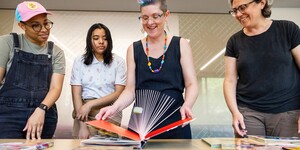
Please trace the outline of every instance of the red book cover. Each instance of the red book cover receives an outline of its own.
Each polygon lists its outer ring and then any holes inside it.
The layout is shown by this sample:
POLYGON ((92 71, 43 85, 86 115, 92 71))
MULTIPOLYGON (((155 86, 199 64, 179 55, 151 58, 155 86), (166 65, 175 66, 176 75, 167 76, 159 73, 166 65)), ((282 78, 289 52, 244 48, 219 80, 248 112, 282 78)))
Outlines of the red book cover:
POLYGON ((140 141, 144 141, 149 139, 155 136, 165 132, 173 129, 184 124, 191 123, 189 122, 196 120, 192 118, 185 118, 187 119, 177 121, 163 127, 155 130, 149 133, 144 137, 141 137, 136 133, 129 130, 113 124, 104 120, 95 120, 86 122, 87 124, 99 129, 103 129, 117 134, 121 136, 123 136, 133 140, 140 141))

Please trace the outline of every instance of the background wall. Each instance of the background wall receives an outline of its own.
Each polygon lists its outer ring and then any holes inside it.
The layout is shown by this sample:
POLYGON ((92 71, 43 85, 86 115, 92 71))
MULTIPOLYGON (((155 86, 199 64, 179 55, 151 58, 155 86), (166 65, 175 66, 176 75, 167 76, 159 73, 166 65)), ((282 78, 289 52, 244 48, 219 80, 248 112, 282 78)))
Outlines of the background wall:
MULTIPOLYGON (((210 137, 228 137, 233 136, 231 125, 231 116, 225 103, 222 91, 222 85, 224 73, 224 67, 223 56, 224 48, 228 39, 232 34, 241 29, 241 27, 229 14, 210 14, 176 13, 172 13, 168 21, 171 33, 189 39, 193 52, 193 56, 198 78, 198 82, 200 86, 199 97, 193 109, 196 117, 196 121, 192 122, 193 138, 210 137)), ((125 59, 127 47, 134 41, 138 40, 144 36, 140 31, 141 27, 140 23, 137 18, 140 13, 132 12, 109 12, 75 11, 53 11, 54 15, 48 17, 55 23, 49 38, 65 51, 66 59, 66 73, 63 90, 59 100, 58 99, 59 122, 56 134, 56 138, 70 138, 71 134, 73 121, 71 117, 71 113, 73 109, 69 82, 70 80, 70 75, 74 58, 82 54, 84 50, 85 44, 86 32, 91 25, 97 22, 101 22, 108 26, 112 33, 114 44, 113 52, 118 54, 125 59)), ((0 35, 6 34, 12 32, 21 32, 14 19, 14 11, 1 9, 0 12, 0 35)), ((300 26, 300 19, 297 14, 300 14, 300 9, 295 8, 291 9, 279 8, 272 8, 273 12, 272 19, 287 19, 295 22, 300 26)), ((127 109, 124 116, 129 116, 129 112, 127 109)))

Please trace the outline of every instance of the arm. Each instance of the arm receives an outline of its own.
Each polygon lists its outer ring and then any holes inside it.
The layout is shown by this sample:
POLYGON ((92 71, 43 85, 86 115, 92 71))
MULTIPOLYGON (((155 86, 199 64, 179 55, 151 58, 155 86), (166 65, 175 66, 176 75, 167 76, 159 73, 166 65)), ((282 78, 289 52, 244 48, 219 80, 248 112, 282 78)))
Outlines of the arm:
POLYGON ((246 129, 246 127, 244 123, 244 119, 241 113, 239 112, 236 100, 236 95, 237 77, 237 73, 236 58, 226 56, 225 59, 225 74, 223 86, 223 90, 225 99, 228 107, 232 115, 232 125, 235 131, 236 132, 240 135, 243 136, 246 134, 245 131, 240 129, 239 126, 243 129, 246 129))
POLYGON ((102 119, 104 120, 108 118, 110 116, 114 114, 119 111, 121 111, 132 103, 134 99, 135 95, 135 64, 133 50, 133 45, 130 45, 127 51, 127 56, 126 60, 127 62, 127 79, 125 88, 123 92, 121 93, 119 97, 112 106, 107 106, 109 107, 102 108, 96 116, 97 121, 98 120, 102 119))
POLYGON ((10 53, 12 49, 13 45, 13 39, 11 35, 7 35, 3 36, 0 36, 0 86, 1 84, 2 83, 6 73, 7 64, 9 61, 10 57, 10 53))
POLYGON ((6 70, 5 68, 0 67, 0 85, 2 85, 3 80, 6 70))
MULTIPOLYGON (((300 45, 298 45, 298 46, 291 50, 292 54, 297 65, 300 70, 300 45)), ((300 117, 299 115, 298 124, 298 133, 300 133, 300 117)))
MULTIPOLYGON (((27 130, 27 134, 25 138, 30 139, 30 136, 33 139, 35 139, 35 132, 37 136, 36 136, 39 140, 41 137, 41 133, 43 129, 44 122, 45 116, 45 111, 40 109, 41 108, 36 108, 35 110, 28 120, 26 125, 23 131, 27 130)), ((64 77, 64 75, 62 74, 53 73, 52 76, 49 90, 45 98, 42 102, 42 103, 46 105, 50 108, 58 99, 60 95, 62 88, 64 77)))
POLYGON ((181 38, 180 43, 180 49, 181 57, 180 62, 182 67, 183 75, 185 86, 185 101, 183 105, 180 110, 182 119, 184 119, 188 117, 193 117, 192 110, 192 108, 198 96, 198 91, 199 91, 198 87, 198 83, 195 70, 194 67, 192 55, 192 51, 190 46, 187 40, 181 38))
POLYGON ((81 107, 83 106, 82 98, 81 94, 82 96, 82 86, 80 85, 71 85, 72 97, 74 110, 75 112, 75 118, 73 119, 77 119, 77 115, 79 112, 81 107))
MULTIPOLYGON (((75 115, 76 115, 77 115, 80 109, 83 105, 82 99, 81 94, 82 96, 82 89, 81 85, 71 85, 72 96, 74 111, 75 111, 75 115)), ((88 129, 88 128, 84 122, 80 121, 79 122, 79 127, 80 125, 79 131, 79 135, 77 135, 79 139, 85 139, 89 138, 90 134, 89 130, 88 129)), ((75 118, 73 119, 79 119, 75 116, 75 118)))
POLYGON ((76 117, 78 120, 85 121, 88 119, 88 115, 92 107, 98 106, 102 106, 102 107, 111 105, 120 95, 123 90, 124 90, 125 86, 123 85, 115 85, 115 91, 112 93, 106 96, 93 100, 91 100, 81 106, 76 113, 76 117))
POLYGON ((111 93, 105 96, 94 100, 86 102, 83 107, 83 111, 85 107, 87 109, 85 110, 90 110, 92 107, 97 106, 99 107, 100 106, 101 108, 109 105, 112 105, 120 95, 124 89, 125 88, 126 78, 126 64, 123 58, 120 57, 116 55, 114 59, 114 62, 116 64, 111 66, 113 67, 112 69, 116 70, 116 72, 114 78, 114 92, 111 93))

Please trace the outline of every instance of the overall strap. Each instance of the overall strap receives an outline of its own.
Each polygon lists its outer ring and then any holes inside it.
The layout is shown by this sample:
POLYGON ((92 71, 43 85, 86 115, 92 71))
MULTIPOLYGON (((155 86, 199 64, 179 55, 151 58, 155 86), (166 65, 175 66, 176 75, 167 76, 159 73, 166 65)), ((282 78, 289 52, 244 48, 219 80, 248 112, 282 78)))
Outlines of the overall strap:
POLYGON ((48 41, 48 58, 50 59, 52 56, 54 44, 52 41, 48 41))
POLYGON ((17 50, 17 52, 20 48, 20 45, 18 35, 15 33, 10 33, 13 37, 13 48, 17 50))

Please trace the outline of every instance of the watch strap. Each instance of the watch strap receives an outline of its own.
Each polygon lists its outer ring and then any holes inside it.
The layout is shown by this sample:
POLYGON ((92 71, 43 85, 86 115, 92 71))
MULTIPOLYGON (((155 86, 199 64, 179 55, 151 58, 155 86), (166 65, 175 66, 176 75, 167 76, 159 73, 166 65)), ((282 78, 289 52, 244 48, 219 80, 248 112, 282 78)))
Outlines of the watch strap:
POLYGON ((42 103, 41 103, 38 108, 43 109, 41 110, 47 111, 48 110, 48 106, 42 103))

